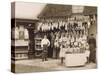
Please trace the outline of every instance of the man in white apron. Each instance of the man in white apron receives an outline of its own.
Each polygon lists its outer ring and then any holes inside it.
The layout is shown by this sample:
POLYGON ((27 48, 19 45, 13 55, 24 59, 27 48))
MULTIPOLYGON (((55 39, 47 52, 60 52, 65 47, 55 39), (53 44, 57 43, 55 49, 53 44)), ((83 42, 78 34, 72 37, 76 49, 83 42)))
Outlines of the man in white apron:
POLYGON ((41 47, 43 48, 42 53, 42 61, 47 61, 48 53, 48 46, 50 46, 50 41, 48 40, 46 35, 45 35, 41 42, 41 47))

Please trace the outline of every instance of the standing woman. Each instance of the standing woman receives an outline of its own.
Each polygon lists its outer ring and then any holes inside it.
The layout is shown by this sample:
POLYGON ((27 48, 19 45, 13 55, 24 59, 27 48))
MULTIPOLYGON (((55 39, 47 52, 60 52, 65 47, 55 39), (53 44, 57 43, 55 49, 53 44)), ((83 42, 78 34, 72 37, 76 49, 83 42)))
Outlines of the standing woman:
POLYGON ((66 41, 68 41, 64 38, 66 38, 64 33, 62 36, 61 34, 60 43, 60 51, 59 56, 61 59, 61 64, 65 63, 64 62, 66 49, 65 50, 66 45, 66 41))

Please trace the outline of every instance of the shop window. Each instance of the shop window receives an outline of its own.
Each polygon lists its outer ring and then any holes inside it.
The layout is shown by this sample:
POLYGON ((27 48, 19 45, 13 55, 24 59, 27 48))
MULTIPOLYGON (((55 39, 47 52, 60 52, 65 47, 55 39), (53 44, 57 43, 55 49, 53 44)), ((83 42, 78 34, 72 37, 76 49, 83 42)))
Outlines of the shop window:
POLYGON ((24 26, 20 25, 18 28, 17 26, 14 28, 12 28, 12 39, 19 40, 25 40, 29 39, 29 35, 28 31, 24 26))
POLYGON ((24 26, 19 26, 19 40, 24 40, 24 26))

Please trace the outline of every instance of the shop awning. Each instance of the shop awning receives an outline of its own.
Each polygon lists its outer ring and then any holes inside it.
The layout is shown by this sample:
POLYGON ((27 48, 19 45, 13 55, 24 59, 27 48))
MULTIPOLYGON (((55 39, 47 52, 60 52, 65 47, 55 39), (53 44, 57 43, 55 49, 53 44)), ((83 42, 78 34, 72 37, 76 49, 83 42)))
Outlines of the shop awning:
POLYGON ((38 18, 46 18, 59 17, 57 18, 62 17, 67 17, 71 15, 75 15, 77 14, 80 15, 78 14, 83 15, 92 15, 97 14, 97 7, 93 6, 84 6, 83 12, 81 13, 73 13, 72 10, 72 5, 67 5, 53 4, 47 4, 40 14, 39 14, 38 18))
POLYGON ((72 11, 72 5, 66 5, 52 4, 47 4, 43 11, 42 11, 38 17, 39 18, 43 18, 56 17, 68 17, 66 16, 71 15, 72 11))
POLYGON ((86 15, 93 15, 97 14, 97 7, 91 6, 86 6, 85 5, 83 14, 86 15))

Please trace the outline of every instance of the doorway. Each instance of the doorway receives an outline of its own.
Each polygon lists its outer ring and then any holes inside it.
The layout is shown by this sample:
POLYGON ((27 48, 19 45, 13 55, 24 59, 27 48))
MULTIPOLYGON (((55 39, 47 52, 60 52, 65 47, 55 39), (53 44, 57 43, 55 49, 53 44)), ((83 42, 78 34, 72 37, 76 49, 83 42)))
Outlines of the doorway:
POLYGON ((34 29, 32 28, 28 28, 29 36, 29 50, 28 55, 29 59, 30 59, 34 58, 35 52, 34 43, 35 45, 34 40, 34 29))

